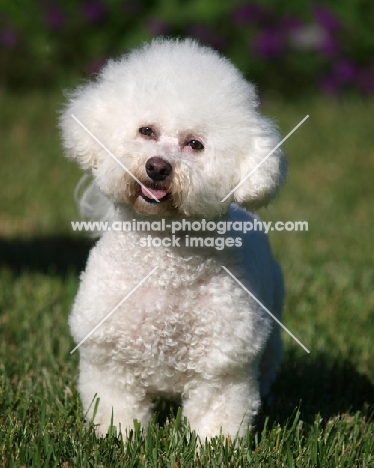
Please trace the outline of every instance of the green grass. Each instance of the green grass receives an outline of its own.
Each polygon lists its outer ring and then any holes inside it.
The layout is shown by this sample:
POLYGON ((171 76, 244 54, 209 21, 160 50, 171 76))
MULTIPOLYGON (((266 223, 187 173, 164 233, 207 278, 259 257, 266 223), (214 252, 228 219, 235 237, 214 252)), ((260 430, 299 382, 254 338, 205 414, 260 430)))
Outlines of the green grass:
POLYGON ((289 165, 289 179, 276 200, 259 214, 268 221, 307 220, 309 232, 272 232, 270 236, 274 252, 283 267, 287 289, 284 323, 312 351, 309 356, 285 334, 285 356, 275 384, 273 404, 264 406, 253 431, 242 441, 216 440, 196 450, 197 440, 189 431, 178 409, 160 402, 156 405, 158 415, 147 429, 136 427, 126 445, 114 433, 103 439, 96 439, 92 427, 86 429, 76 386, 78 354, 69 355, 73 345, 67 325, 67 316, 77 288, 79 271, 84 267, 90 242, 70 232, 70 220, 78 218, 71 193, 80 176, 78 168, 63 158, 56 129, 56 112, 64 98, 59 90, 19 95, 0 94, 0 155, 0 250, 2 267, 0 275, 0 466, 71 467, 265 467, 374 467, 374 362, 372 350, 374 337, 373 203, 374 137, 370 122, 374 103, 354 100, 336 101, 320 98, 291 103, 274 98, 265 102, 264 113, 278 119, 282 134, 287 134, 307 113, 311 116, 285 144, 289 165))

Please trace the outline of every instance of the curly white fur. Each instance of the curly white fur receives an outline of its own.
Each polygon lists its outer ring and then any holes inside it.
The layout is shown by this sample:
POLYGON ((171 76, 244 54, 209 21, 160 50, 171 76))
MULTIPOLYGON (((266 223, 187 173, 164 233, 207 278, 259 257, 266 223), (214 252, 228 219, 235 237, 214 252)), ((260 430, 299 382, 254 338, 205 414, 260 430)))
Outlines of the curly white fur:
MULTIPOLYGON (((217 250, 213 248, 190 249, 184 246, 165 248, 140 247, 140 239, 145 233, 108 231, 102 236, 91 252, 69 321, 74 339, 78 343, 157 265, 157 272, 112 314, 80 348, 80 368, 79 387, 84 409, 92 416, 92 401, 96 393, 100 399, 95 421, 98 433, 106 434, 113 411, 114 423, 124 431, 132 427, 134 418, 146 425, 151 416, 152 398, 157 395, 182 398, 184 413, 193 429, 203 438, 218 435, 243 435, 259 409, 261 392, 268 392, 281 356, 280 331, 264 311, 220 266, 228 267, 267 308, 280 318, 283 298, 282 275, 271 254, 266 237, 261 231, 244 234, 242 246, 217 250)), ((156 40, 117 61, 109 61, 96 80, 81 87, 72 95, 61 117, 63 141, 67 154, 93 175, 95 181, 85 192, 81 202, 84 211, 91 216, 120 220, 199 219, 235 221, 254 220, 254 215, 231 203, 235 202, 246 209, 254 209, 268 202, 276 193, 285 176, 285 164, 280 150, 275 151, 232 195, 224 204, 220 202, 280 141, 274 125, 258 113, 255 90, 229 61, 191 40, 156 40), (138 183, 72 118, 72 113, 153 193, 158 194, 159 204, 150 199, 138 183), (155 158, 169 173, 161 180, 155 180, 146 165, 155 158), (145 136, 139 129, 152 128, 152 136, 145 136), (194 149, 196 144, 190 141, 202 143, 203 148, 194 149)), ((166 236, 171 233, 148 232, 152 236, 166 236)))

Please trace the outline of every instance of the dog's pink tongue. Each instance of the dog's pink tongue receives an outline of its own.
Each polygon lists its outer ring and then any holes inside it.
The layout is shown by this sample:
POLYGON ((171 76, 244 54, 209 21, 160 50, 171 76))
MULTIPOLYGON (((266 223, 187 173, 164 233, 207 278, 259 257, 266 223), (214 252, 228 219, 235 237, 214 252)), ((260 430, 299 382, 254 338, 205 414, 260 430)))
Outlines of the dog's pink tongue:
POLYGON ((152 198, 151 195, 151 194, 157 199, 161 199, 166 196, 167 192, 164 190, 148 188, 147 186, 147 189, 143 186, 141 186, 141 190, 143 195, 148 198, 152 198))

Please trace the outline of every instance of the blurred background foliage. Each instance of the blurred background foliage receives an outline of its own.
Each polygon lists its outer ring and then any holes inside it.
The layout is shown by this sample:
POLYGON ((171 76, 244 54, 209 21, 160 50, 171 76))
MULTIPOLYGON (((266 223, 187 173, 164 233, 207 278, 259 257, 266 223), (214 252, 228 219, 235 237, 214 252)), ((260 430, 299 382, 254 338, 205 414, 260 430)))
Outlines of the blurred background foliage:
POLYGON ((253 81, 258 84, 260 91, 268 90, 288 96, 309 92, 321 91, 334 95, 345 93, 368 95, 374 93, 374 2, 370 0, 334 0, 315 2, 295 0, 238 1, 222 0, 33 0, 26 1, 2 0, 0 7, 0 87, 17 90, 32 87, 53 87, 96 73, 109 57, 115 57, 156 36, 193 37, 225 54, 253 81))

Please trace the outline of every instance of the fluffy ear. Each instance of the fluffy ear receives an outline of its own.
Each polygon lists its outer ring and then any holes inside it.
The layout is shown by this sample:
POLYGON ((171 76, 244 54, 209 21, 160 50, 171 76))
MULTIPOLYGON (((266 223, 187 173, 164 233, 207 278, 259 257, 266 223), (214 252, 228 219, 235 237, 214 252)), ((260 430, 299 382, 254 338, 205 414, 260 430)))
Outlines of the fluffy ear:
POLYGON ((258 116, 251 132, 252 136, 248 151, 241 159, 239 167, 239 173, 240 181, 245 181, 234 191, 234 198, 235 202, 250 211, 267 204, 276 194, 286 177, 286 162, 283 156, 282 150, 278 147, 269 157, 269 153, 276 147, 280 140, 277 130, 271 121, 263 117, 258 116))
POLYGON ((59 122, 61 130, 63 145, 67 156, 75 160, 85 171, 94 168, 97 164, 97 156, 101 148, 98 144, 92 137, 72 116, 73 114, 84 125, 88 126, 92 133, 99 137, 101 133, 99 124, 100 120, 101 109, 101 98, 95 83, 90 83, 78 89, 71 96, 65 108, 61 113, 59 122))

